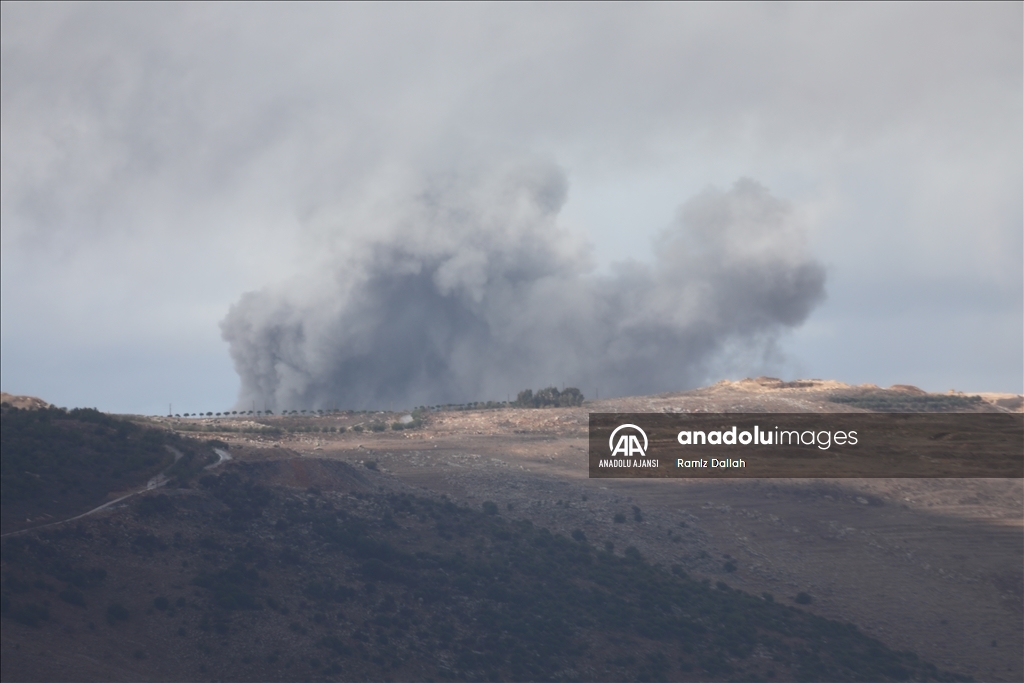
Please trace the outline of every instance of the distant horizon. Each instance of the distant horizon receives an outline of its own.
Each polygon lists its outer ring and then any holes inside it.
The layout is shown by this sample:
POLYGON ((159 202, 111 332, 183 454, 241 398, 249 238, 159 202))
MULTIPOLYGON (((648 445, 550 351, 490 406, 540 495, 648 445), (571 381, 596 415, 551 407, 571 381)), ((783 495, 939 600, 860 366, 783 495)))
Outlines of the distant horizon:
MULTIPOLYGON (((932 391, 914 384, 899 382, 884 386, 869 382, 854 384, 826 378, 798 377, 787 379, 765 375, 732 379, 727 378, 688 389, 647 394, 633 394, 600 397, 584 392, 584 402, 619 399, 677 393, 684 393, 714 386, 726 381, 733 382, 761 379, 776 379, 782 382, 817 381, 824 382, 836 382, 851 388, 864 388, 873 387, 883 390, 905 387, 918 389, 932 395, 947 395, 953 393, 966 396, 981 395, 996 395, 1019 396, 1024 395, 1020 392, 992 391, 988 390, 970 391, 951 388, 945 391, 932 391)), ((50 401, 44 396, 28 393, 19 393, 2 390, 3 394, 17 398, 29 398, 38 399, 52 406, 69 410, 77 408, 89 408, 116 415, 133 415, 145 417, 193 417, 199 418, 218 417, 230 417, 233 411, 237 417, 248 415, 250 410, 258 411, 261 416, 283 416, 283 411, 279 410, 268 413, 265 408, 245 409, 234 408, 220 409, 188 410, 187 416, 179 409, 171 413, 105 409, 96 405, 73 405, 50 401)), ((304 408, 298 406, 282 410, 304 411, 310 413, 339 411, 340 412, 366 412, 409 413, 422 406, 349 408, 343 407, 328 409, 304 408)), ((468 406, 473 404, 506 403, 513 408, 515 401, 514 396, 511 400, 496 398, 439 405, 468 406)))

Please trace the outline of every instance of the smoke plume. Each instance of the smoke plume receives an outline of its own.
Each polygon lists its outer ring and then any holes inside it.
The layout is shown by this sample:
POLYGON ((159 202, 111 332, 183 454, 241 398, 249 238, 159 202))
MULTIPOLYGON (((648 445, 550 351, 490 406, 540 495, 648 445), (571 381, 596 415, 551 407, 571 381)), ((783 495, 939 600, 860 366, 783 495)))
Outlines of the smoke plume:
POLYGON ((781 331, 800 324, 824 294, 824 269, 808 255, 793 209, 752 180, 739 180, 729 191, 709 190, 683 203, 674 222, 658 237, 652 263, 625 262, 606 275, 594 275, 586 243, 556 223, 568 189, 565 173, 549 164, 531 163, 431 179, 414 197, 330 252, 327 263, 301 280, 243 295, 220 324, 242 382, 239 402, 277 409, 402 407, 505 398, 524 388, 563 384, 610 396, 680 390, 706 380, 710 364, 721 363, 726 350, 758 351, 768 349, 781 331))

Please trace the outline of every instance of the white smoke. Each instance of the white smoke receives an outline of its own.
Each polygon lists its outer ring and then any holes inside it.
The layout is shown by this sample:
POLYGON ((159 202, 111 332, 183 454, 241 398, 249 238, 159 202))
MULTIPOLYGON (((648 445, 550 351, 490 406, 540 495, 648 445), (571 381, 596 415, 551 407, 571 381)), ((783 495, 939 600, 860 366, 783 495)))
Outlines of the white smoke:
POLYGON ((556 222, 568 190, 564 172, 554 166, 536 162, 437 176, 417 195, 379 221, 332 253, 326 266, 298 281, 243 295, 220 324, 241 379, 240 406, 255 403, 272 408, 357 408, 424 405, 504 398, 524 388, 561 384, 608 396, 679 390, 705 380, 709 365, 722 362, 723 349, 768 349, 781 331, 800 324, 823 297, 824 269, 809 256, 792 208, 752 180, 740 180, 728 191, 709 190, 687 201, 656 243, 654 264, 622 263, 609 276, 593 274, 586 245, 556 222))

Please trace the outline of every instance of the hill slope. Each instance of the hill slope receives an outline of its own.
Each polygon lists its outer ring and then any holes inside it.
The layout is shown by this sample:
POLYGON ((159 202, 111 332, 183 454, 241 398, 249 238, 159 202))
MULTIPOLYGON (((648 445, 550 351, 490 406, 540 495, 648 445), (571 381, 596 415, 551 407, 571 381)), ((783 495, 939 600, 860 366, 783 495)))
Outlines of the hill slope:
POLYGON ((630 546, 622 553, 590 545, 581 531, 568 538, 505 515, 489 502, 474 510, 440 499, 378 489, 383 477, 334 466, 345 491, 293 490, 261 483, 267 464, 228 464, 219 476, 206 475, 192 488, 150 494, 112 514, 54 530, 6 539, 3 546, 4 679, 321 680, 907 680, 955 680, 908 653, 896 653, 852 627, 728 587, 690 579, 680 568, 654 567, 630 546))

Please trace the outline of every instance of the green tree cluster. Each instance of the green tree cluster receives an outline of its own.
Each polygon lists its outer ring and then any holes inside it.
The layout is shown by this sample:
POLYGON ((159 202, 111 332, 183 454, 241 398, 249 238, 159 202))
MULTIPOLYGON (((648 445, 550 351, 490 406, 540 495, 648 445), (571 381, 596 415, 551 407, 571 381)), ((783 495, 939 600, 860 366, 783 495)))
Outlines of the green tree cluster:
POLYGON ((575 387, 569 387, 559 391, 557 387, 552 386, 533 392, 530 388, 518 393, 515 405, 522 407, 540 408, 545 407, 569 407, 582 405, 584 397, 581 391, 575 387))

